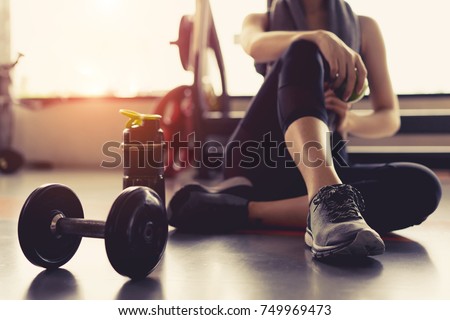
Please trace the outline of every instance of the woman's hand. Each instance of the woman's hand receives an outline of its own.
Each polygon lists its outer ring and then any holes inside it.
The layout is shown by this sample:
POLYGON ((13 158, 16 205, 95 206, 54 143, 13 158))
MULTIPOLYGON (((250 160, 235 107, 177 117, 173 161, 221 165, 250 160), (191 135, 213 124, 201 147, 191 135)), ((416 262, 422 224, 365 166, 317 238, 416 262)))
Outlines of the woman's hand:
POLYGON ((331 87, 335 89, 339 88, 345 81, 345 90, 342 98, 345 102, 349 99, 354 90, 360 94, 363 89, 364 81, 367 76, 367 70, 361 57, 359 54, 347 46, 344 42, 331 32, 323 30, 318 30, 315 34, 315 42, 324 57, 328 63, 330 68, 331 87))
POLYGON ((327 89, 325 92, 325 105, 326 109, 332 111, 336 113, 338 117, 336 124, 336 129, 344 138, 350 130, 350 125, 351 123, 350 118, 350 114, 351 104, 343 101, 336 96, 333 90, 327 89))

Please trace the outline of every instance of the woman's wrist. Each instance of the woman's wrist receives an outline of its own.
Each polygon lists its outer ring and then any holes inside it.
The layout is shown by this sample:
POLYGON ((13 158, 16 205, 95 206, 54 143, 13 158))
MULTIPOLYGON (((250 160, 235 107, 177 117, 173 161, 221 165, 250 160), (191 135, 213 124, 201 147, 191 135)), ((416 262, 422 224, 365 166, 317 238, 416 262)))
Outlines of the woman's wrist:
POLYGON ((318 47, 325 41, 328 36, 329 38, 328 31, 320 29, 318 30, 316 30, 308 32, 308 36, 310 40, 311 41, 315 43, 318 47))
POLYGON ((322 40, 326 31, 322 30, 314 30, 312 31, 304 31, 296 32, 298 33, 294 36, 293 41, 304 40, 309 41, 315 43, 318 47, 322 40))

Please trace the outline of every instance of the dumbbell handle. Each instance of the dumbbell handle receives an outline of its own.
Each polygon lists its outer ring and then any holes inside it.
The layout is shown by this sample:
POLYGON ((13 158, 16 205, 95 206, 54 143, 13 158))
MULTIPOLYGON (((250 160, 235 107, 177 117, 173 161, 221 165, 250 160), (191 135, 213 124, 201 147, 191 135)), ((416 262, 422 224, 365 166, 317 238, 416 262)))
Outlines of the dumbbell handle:
POLYGON ((105 221, 88 220, 79 218, 66 218, 61 214, 57 214, 53 220, 50 227, 53 233, 58 236, 63 235, 73 235, 92 238, 105 238, 105 221))

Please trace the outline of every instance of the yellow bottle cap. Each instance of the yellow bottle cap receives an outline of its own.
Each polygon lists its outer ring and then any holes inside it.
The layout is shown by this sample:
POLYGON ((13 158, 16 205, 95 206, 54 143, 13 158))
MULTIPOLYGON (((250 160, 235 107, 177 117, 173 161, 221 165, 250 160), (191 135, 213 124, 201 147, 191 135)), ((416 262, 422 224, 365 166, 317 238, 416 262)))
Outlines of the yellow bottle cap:
POLYGON ((162 117, 160 115, 154 114, 142 114, 131 110, 125 109, 120 109, 119 112, 129 118, 128 122, 126 124, 126 128, 130 128, 134 126, 141 126, 145 120, 160 120, 162 117))

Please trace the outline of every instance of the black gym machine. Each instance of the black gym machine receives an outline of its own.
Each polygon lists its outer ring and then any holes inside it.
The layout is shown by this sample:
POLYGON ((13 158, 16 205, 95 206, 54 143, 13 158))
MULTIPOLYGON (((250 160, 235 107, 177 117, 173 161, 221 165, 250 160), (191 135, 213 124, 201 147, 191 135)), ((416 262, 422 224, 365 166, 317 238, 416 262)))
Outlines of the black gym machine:
MULTIPOLYGON (((200 142, 202 146, 207 145, 212 136, 216 139, 229 136, 237 125, 239 119, 234 117, 230 110, 230 106, 224 61, 215 25, 209 0, 195 0, 196 8, 193 15, 185 15, 180 19, 178 39, 170 43, 178 46, 180 59, 183 69, 193 73, 193 83, 179 86, 169 91, 157 104, 154 112, 162 115, 162 126, 166 135, 166 140, 170 140, 175 133, 180 134, 180 139, 185 139, 194 132, 196 141, 200 142), (216 65, 220 78, 220 88, 217 93, 211 84, 208 67, 209 63, 216 65), (207 61, 213 56, 214 61, 207 61)), ((182 154, 169 155, 169 175, 173 175, 171 159, 180 159, 184 161, 190 155, 182 154)), ((199 163, 198 178, 210 178, 210 170, 199 163)), ((209 149, 204 147, 201 154, 196 154, 195 159, 204 159, 209 157, 209 149)), ((172 154, 185 151, 177 150, 175 145, 171 150, 172 154)), ((199 148, 193 151, 200 152, 199 148)))
MULTIPOLYGON (((174 133, 179 133, 183 139, 194 133, 196 140, 201 142, 203 146, 208 144, 210 140, 224 141, 231 135, 241 119, 236 113, 231 112, 224 59, 218 37, 209 0, 195 0, 196 5, 194 15, 184 15, 180 21, 178 39, 171 43, 178 46, 180 59, 183 69, 193 73, 193 83, 180 86, 169 91, 158 103, 155 109, 155 113, 163 115, 161 124, 166 134, 166 140, 170 140, 174 133), (211 84, 208 66, 214 64, 216 65, 220 78, 220 92, 215 92, 211 84), (207 60, 214 56, 214 61, 207 60)), ((200 165, 198 172, 198 177, 204 179, 210 178, 211 170, 200 165)), ((178 155, 169 155, 169 175, 173 175, 171 159, 178 159, 185 160, 189 155, 178 155)), ((195 159, 207 159, 210 155, 209 148, 204 147, 201 155, 197 155, 195 159)), ((171 148, 171 153, 184 152, 175 148, 171 148)), ((269 9, 273 0, 267 0, 267 8, 269 9)))
POLYGON ((15 62, 0 65, 0 173, 7 174, 12 174, 21 168, 24 163, 24 159, 22 155, 12 148, 13 120, 13 101, 10 90, 11 78, 11 71, 16 66, 23 55, 19 54, 15 62))

